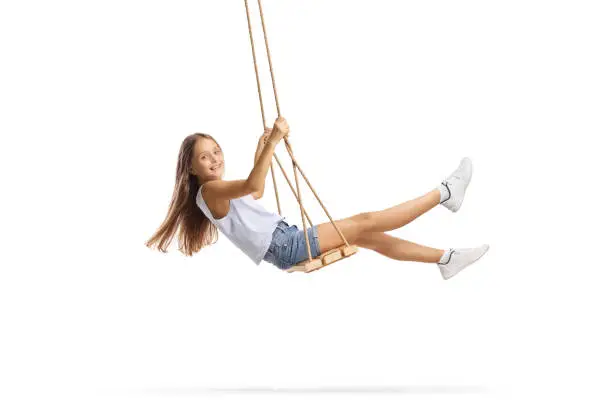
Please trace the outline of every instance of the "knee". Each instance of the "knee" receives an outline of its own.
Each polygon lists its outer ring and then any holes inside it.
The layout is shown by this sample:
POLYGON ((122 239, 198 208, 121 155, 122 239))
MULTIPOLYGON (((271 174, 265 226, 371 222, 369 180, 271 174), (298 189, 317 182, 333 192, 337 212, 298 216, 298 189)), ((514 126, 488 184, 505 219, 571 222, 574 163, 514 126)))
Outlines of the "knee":
POLYGON ((353 217, 355 221, 356 221, 360 228, 359 227, 360 232, 366 232, 372 229, 374 225, 374 217, 372 213, 370 212, 365 212, 358 214, 353 217))

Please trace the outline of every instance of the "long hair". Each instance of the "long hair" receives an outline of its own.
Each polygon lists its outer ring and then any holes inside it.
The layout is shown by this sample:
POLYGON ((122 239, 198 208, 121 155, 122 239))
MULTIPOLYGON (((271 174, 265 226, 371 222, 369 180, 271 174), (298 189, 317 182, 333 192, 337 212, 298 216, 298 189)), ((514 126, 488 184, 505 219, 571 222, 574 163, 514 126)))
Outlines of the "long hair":
POLYGON ((145 244, 149 248, 154 247, 165 254, 169 245, 178 231, 178 237, 179 251, 186 255, 191 256, 203 247, 218 242, 218 230, 199 208, 196 203, 196 196, 199 186, 197 176, 189 173, 195 143, 200 137, 212 140, 219 145, 211 135, 200 133, 195 133, 183 139, 178 156, 175 185, 172 197, 166 217, 155 233, 145 244))

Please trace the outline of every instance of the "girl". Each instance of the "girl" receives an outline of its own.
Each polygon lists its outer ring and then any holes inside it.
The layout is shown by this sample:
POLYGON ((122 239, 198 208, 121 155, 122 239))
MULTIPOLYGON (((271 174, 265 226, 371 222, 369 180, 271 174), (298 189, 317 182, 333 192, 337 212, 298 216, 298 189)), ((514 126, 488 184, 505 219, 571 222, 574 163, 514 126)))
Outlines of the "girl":
MULTIPOLYGON (((222 149, 213 137, 207 134, 195 133, 185 138, 181 146, 177 164, 175 189, 166 218, 154 235, 145 244, 150 248, 154 246, 164 253, 179 227, 179 250, 189 256, 217 240, 219 230, 257 265, 263 260, 284 270, 308 258, 304 233, 295 225, 289 225, 281 215, 267 210, 256 201, 263 195, 267 173, 277 144, 289 134, 289 127, 284 118, 278 117, 272 130, 266 129, 257 146, 253 168, 246 179, 223 181, 225 165, 222 149)), ((361 213, 335 222, 349 243, 372 250, 395 260, 436 263, 444 279, 448 279, 483 256, 489 248, 487 244, 474 248, 450 248, 445 250, 428 247, 394 237, 385 233, 405 225, 439 204, 454 212, 459 210, 472 174, 472 165, 469 158, 464 158, 457 169, 437 187, 422 196, 379 211, 361 213)), ((323 223, 307 229, 313 258, 328 250, 342 246, 343 242, 331 223, 323 223)))

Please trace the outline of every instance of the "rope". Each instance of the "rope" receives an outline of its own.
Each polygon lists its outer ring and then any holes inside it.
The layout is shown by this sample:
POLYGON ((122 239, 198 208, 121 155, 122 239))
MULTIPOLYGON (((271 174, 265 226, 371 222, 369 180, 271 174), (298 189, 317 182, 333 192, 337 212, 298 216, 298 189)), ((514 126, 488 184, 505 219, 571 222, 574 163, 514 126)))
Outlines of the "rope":
POLYGON ((336 231, 347 247, 350 245, 346 239, 344 235, 335 222, 328 211, 311 184, 303 171, 295 159, 293 155, 292 149, 288 141, 289 140, 285 140, 285 145, 286 143, 287 150, 291 157, 294 163, 294 167, 296 167, 299 171, 316 198, 319 203, 336 231))
POLYGON ((292 157, 293 161, 293 167, 296 185, 298 200, 300 207, 301 216, 303 225, 304 225, 303 232, 305 239, 309 261, 312 261, 312 255, 305 222, 304 215, 304 208, 302 204, 300 191, 299 184, 298 174, 295 160, 292 157))
POLYGON ((273 88, 276 105, 278 117, 281 117, 280 109, 274 75, 271 58, 271 54, 269 49, 267 33, 265 24, 263 11, 261 3, 261 0, 258 0, 258 3, 263 32, 267 55, 270 71, 273 88))
MULTIPOLYGON (((296 191, 293 187, 275 152, 274 157, 278 164, 297 201, 300 208, 304 234, 308 253, 309 260, 312 261, 312 255, 306 227, 306 217, 312 228, 313 224, 303 205, 299 185, 298 170, 313 193, 333 226, 347 247, 350 245, 339 228, 334 221, 297 162, 288 139, 284 138, 286 149, 290 156, 292 161, 296 185, 296 191)), ((262 25, 267 56, 275 99, 278 117, 281 117, 280 107, 271 58, 262 5, 260 0, 258 0, 259 13, 262 25)), ((264 109, 254 44, 250 17, 248 5, 248 0, 244 0, 254 65, 263 124, 265 130, 266 127, 264 109)), ((279 213, 280 215, 280 202, 273 170, 272 162, 270 166, 273 179, 279 213)))
MULTIPOLYGON (((255 73, 262 120, 264 131, 267 127, 266 124, 265 113, 261 89, 261 85, 253 37, 251 20, 248 5, 248 1, 244 0, 248 26, 253 61, 255 73)), ((300 201, 296 192, 276 153, 274 153, 274 157, 286 180, 291 189, 291 190, 299 205, 300 201)), ((274 172, 272 172, 272 175, 277 202, 277 206, 279 209, 279 214, 281 214, 280 209, 280 201, 276 182, 274 172)), ((313 225, 312 221, 306 211, 305 214, 312 228, 313 225)), ((273 171, 273 167, 271 164, 270 169, 273 171)))
MULTIPOLYGON (((261 112, 263 127, 265 132, 266 127, 266 123, 261 88, 254 44, 253 36, 252 32, 252 28, 248 6, 247 0, 245 0, 245 7, 250 39, 253 60, 255 72, 258 91, 261 112)), ((274 171, 273 163, 271 161, 270 167, 276 199, 279 215, 282 215, 280 203, 280 199, 274 171)))
MULTIPOLYGON (((296 192, 294 189, 292 184, 287 174, 282 166, 282 165, 278 159, 278 158, 275 154, 274 158, 276 159, 279 166, 282 172, 285 177, 285 179, 290 187, 292 192, 294 196, 298 202, 300 201, 296 192)), ((313 223, 305 209, 304 211, 305 215, 307 218, 311 227, 313 227, 313 223)))

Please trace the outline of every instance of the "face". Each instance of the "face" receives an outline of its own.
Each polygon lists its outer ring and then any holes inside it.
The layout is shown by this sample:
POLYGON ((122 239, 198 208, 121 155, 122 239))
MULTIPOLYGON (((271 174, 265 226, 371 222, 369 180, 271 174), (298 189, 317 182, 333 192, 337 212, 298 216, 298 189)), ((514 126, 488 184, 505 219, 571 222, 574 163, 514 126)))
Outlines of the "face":
POLYGON ((195 144, 192 159, 192 168, 191 173, 197 175, 200 182, 203 182, 216 179, 221 179, 224 172, 224 159, 223 154, 220 148, 214 141, 200 136, 195 144))

